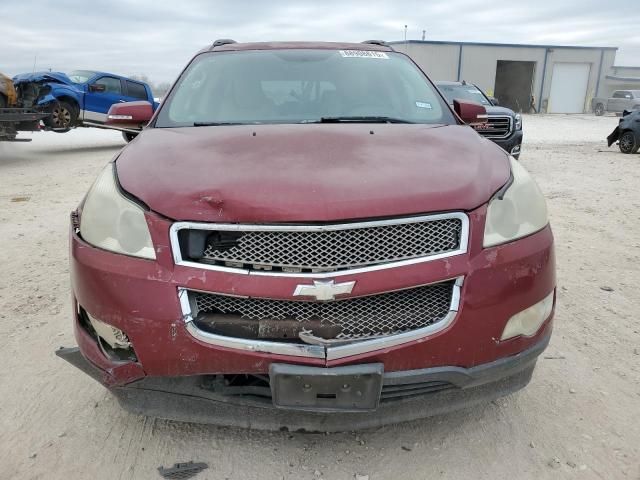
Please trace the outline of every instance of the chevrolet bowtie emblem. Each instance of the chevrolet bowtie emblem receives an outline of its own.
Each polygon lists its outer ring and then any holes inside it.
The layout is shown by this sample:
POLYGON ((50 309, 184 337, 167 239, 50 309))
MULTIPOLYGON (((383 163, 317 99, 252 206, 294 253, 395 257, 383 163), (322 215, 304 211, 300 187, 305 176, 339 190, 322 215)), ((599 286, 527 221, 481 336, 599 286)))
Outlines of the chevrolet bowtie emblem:
POLYGON ((328 281, 317 281, 313 280, 313 285, 297 285, 293 295, 296 296, 301 296, 314 297, 318 300, 323 301, 330 300, 334 300, 337 295, 350 294, 356 282, 354 281, 340 283, 336 283, 332 280, 328 281))

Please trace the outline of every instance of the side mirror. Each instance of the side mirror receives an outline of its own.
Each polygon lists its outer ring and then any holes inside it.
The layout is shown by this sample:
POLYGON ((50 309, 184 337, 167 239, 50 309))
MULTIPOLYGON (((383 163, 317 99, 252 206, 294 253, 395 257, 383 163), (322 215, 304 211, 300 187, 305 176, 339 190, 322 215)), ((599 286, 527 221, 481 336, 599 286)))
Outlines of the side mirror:
POLYGON ((106 90, 106 85, 98 83, 93 84, 89 85, 89 91, 92 92, 105 92, 106 90))
POLYGON ((499 102, 497 98, 493 97, 489 97, 489 102, 490 100, 491 105, 495 106, 499 106, 499 102))
POLYGON ((471 124, 486 123, 488 117, 484 106, 478 103, 470 101, 454 99, 453 104, 454 110, 463 122, 467 124, 471 124))
POLYGON ((112 126, 127 126, 144 125, 153 117, 153 108, 150 102, 144 101, 134 101, 132 102, 116 103, 111 106, 108 112, 105 124, 112 126))

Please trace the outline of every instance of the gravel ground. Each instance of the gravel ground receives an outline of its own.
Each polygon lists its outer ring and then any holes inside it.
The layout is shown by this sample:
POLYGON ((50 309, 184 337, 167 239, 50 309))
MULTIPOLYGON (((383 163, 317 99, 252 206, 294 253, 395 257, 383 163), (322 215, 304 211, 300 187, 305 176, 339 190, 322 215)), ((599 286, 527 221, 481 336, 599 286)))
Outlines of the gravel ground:
POLYGON ((525 390, 480 408, 365 432, 326 435, 254 432, 157 420, 126 414, 102 387, 52 354, 56 347, 73 345, 67 259, 68 214, 78 203, 102 166, 124 145, 118 133, 81 129, 65 134, 35 133, 31 144, 0 144, 0 264, 4 270, 0 278, 0 365, 0 478, 95 478, 122 479, 159 478, 156 467, 190 460, 207 462, 210 468, 196 477, 214 479, 351 479, 368 475, 370 479, 483 478, 521 478, 640 479, 640 294, 636 284, 640 278, 640 155, 623 155, 615 148, 607 149, 604 139, 618 121, 614 117, 577 116, 525 116, 525 147, 520 161, 534 174, 547 197, 556 239, 558 267, 558 303, 555 332, 550 346, 540 360, 531 384, 525 390))

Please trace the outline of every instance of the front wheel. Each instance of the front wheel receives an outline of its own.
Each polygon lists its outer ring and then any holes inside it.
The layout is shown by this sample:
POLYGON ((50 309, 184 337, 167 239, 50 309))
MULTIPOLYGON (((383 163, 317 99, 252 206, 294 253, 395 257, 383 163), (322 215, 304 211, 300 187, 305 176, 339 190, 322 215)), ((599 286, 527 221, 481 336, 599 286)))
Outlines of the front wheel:
POLYGON ((604 115, 605 112, 604 105, 600 103, 598 103, 595 107, 594 112, 596 116, 600 116, 604 115))
POLYGON ((77 120, 78 112, 74 105, 64 101, 60 101, 55 104, 51 110, 51 115, 44 120, 45 125, 55 131, 62 133, 66 132, 73 126, 74 126, 77 120))
POLYGON ((640 145, 632 131, 626 131, 620 136, 619 141, 619 148, 622 153, 629 154, 636 153, 640 147, 640 145))
POLYGON ((134 133, 122 131, 122 135, 124 139, 127 143, 131 142, 133 139, 137 137, 138 133, 134 133))

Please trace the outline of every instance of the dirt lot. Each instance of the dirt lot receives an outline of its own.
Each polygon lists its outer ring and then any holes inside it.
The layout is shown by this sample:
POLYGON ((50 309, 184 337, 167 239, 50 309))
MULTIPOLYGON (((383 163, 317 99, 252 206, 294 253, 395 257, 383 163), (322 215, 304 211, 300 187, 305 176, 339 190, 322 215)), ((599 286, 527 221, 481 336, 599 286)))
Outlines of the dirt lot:
POLYGON ((208 462, 210 468, 196 478, 218 479, 353 479, 357 473, 373 479, 561 478, 640 479, 640 289, 640 155, 623 155, 615 148, 607 149, 603 140, 617 122, 616 118, 586 116, 526 116, 523 163, 533 172, 547 196, 557 243, 559 301, 554 335, 528 389, 478 409, 367 432, 324 435, 255 432, 177 423, 127 415, 102 387, 52 354, 59 345, 72 346, 67 257, 67 219, 102 166, 124 145, 118 133, 86 130, 66 134, 36 133, 31 144, 0 145, 0 335, 0 478, 83 478, 134 479, 159 478, 156 467, 191 460, 208 462))

